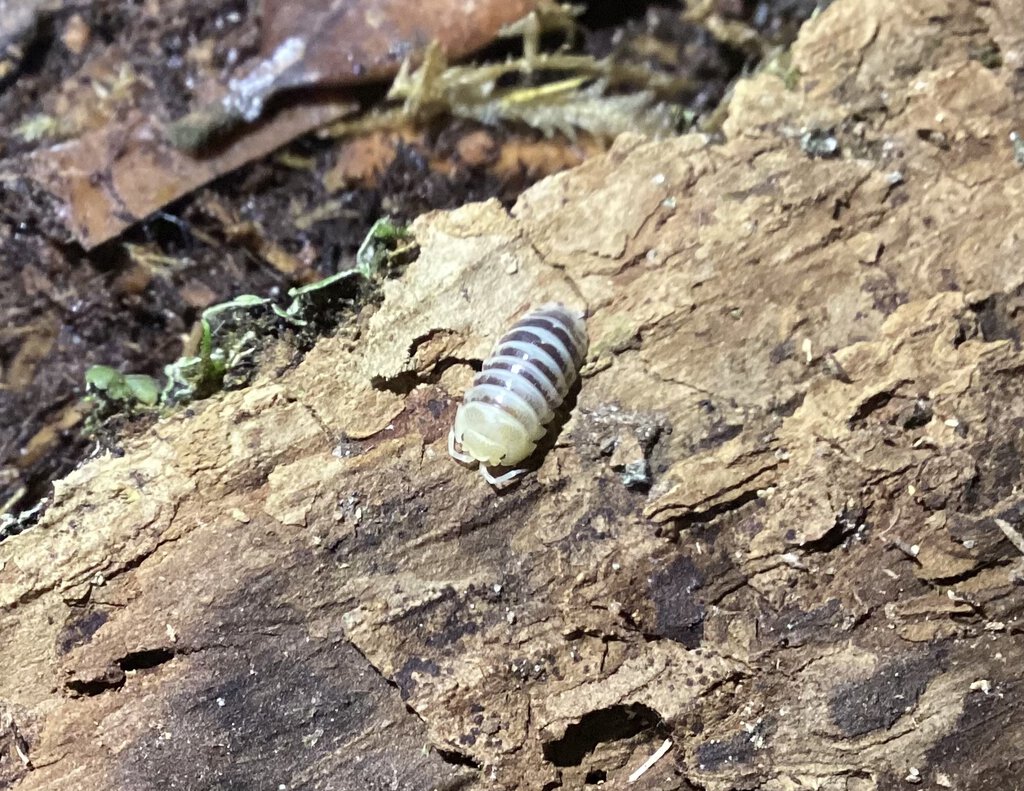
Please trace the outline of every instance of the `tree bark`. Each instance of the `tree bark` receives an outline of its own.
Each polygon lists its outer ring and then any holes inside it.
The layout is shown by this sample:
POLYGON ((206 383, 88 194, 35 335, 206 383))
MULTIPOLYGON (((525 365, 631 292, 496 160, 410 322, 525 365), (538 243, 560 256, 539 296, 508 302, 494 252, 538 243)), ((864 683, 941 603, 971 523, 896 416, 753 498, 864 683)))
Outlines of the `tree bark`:
POLYGON ((672 746, 635 784, 636 789, 1005 789, 1022 787, 1022 557, 1013 540, 1022 531, 1024 173, 1010 141, 1023 88, 1024 8, 1019 1, 837 0, 804 27, 791 57, 736 85, 722 142, 694 135, 658 142, 622 137, 608 155, 536 185, 507 213, 492 202, 422 217, 413 227, 422 252, 351 334, 322 339, 295 368, 266 371, 252 387, 213 398, 74 472, 60 485, 40 525, 0 545, 0 789, 551 789, 601 781, 618 788, 668 739, 672 746), (500 494, 448 458, 445 442, 459 396, 496 337, 523 309, 555 298, 588 307, 592 352, 570 411, 522 483, 500 494))

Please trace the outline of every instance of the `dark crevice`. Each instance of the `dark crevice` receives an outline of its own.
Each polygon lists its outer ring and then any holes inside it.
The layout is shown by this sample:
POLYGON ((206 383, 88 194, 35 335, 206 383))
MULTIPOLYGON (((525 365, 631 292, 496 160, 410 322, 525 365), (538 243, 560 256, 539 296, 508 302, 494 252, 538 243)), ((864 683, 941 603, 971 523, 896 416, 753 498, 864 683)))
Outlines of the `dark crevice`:
POLYGON ((740 509, 749 503, 758 499, 758 495, 756 490, 741 492, 736 498, 718 504, 701 511, 683 515, 673 520, 673 525, 681 531, 695 526, 711 523, 718 517, 740 509))
POLYGON ((936 586, 949 586, 966 582, 974 578, 984 571, 1010 565, 1013 561, 1006 559, 993 559, 986 562, 983 561, 973 568, 958 574, 940 577, 933 577, 928 581, 936 586))
POLYGON ((801 548, 811 553, 827 553, 839 548, 844 544, 848 534, 841 521, 837 520, 834 525, 819 538, 801 544, 801 548))
POLYGON ((976 316, 982 338, 988 342, 1007 340, 1012 341, 1015 351, 1021 348, 1021 288, 1011 292, 997 294, 969 306, 976 316))
POLYGON ((724 601, 727 597, 749 585, 749 579, 741 575, 732 580, 723 584, 720 579, 715 587, 713 595, 708 597, 704 604, 706 607, 713 606, 723 606, 724 601))
POLYGON ((85 680, 73 679, 66 682, 65 686, 68 691, 78 696, 95 696, 112 689, 118 689, 124 685, 125 677, 123 673, 112 672, 103 678, 85 680))
POLYGON ((871 396, 862 403, 860 405, 848 422, 851 427, 864 421, 869 415, 878 410, 883 408, 891 401, 895 394, 895 391, 884 391, 871 396))
POLYGON ((957 332, 953 340, 953 348, 958 348, 967 341, 977 337, 980 331, 977 321, 965 315, 961 315, 958 319, 958 327, 957 332))
POLYGON ((843 546, 848 540, 864 523, 867 513, 865 508, 855 508, 848 510, 844 510, 836 520, 835 524, 819 538, 801 544, 801 548, 810 553, 828 553, 843 546))
POLYGON ((700 440, 696 446, 697 451, 707 451, 719 447, 740 434, 744 428, 744 424, 739 424, 719 423, 711 427, 705 437, 700 440))
POLYGON ((152 669, 173 659, 175 654, 172 650, 157 648, 128 653, 116 662, 118 666, 124 672, 152 669))
POLYGON ((465 365, 470 367, 475 371, 479 371, 482 365, 481 361, 450 357, 439 361, 428 373, 422 373, 415 371, 405 371, 391 377, 375 376, 371 378, 371 384, 376 389, 389 391, 399 395, 408 395, 418 386, 424 384, 433 385, 438 383, 444 373, 450 368, 457 365, 465 365))
POLYGON ((15 59, 15 67, 0 78, 0 93, 5 90, 23 75, 38 75, 44 68, 48 54, 53 48, 56 38, 54 23, 49 14, 41 11, 37 20, 34 33, 23 43, 24 53, 19 61, 15 59))
POLYGON ((906 411, 898 417, 897 422, 904 430, 914 430, 926 426, 932 419, 934 415, 933 409, 931 403, 928 398, 918 397, 909 411, 906 411))
POLYGON ((803 392, 798 392, 785 401, 775 406, 772 410, 773 413, 782 417, 791 417, 803 403, 807 394, 803 392))
POLYGON ((110 690, 123 687, 129 672, 153 669, 173 659, 176 652, 163 648, 157 648, 131 652, 118 659, 115 664, 109 667, 102 677, 95 677, 87 679, 70 679, 64 684, 67 691, 75 695, 84 696, 94 696, 110 690))
POLYGON ((436 752, 440 759, 450 765, 466 767, 476 770, 480 770, 483 766, 480 762, 468 755, 454 750, 448 750, 435 747, 436 752))
MULTIPOLYGON (((579 640, 587 637, 599 639, 604 642, 627 642, 626 639, 618 635, 606 633, 596 629, 589 629, 575 628, 565 634, 565 640, 568 642, 579 640)), ((600 608, 606 612, 608 608, 600 608)))
POLYGON ((16 721, 10 718, 9 723, 8 732, 21 759, 25 770, 30 771, 35 768, 30 758, 30 745, 28 741, 21 732, 16 721))
POLYGON ((542 748, 545 760, 559 767, 579 766, 587 755, 595 750, 599 744, 631 738, 651 728, 663 728, 661 716, 654 710, 641 704, 614 706, 590 712, 583 716, 579 722, 568 726, 562 738, 544 743, 542 748))

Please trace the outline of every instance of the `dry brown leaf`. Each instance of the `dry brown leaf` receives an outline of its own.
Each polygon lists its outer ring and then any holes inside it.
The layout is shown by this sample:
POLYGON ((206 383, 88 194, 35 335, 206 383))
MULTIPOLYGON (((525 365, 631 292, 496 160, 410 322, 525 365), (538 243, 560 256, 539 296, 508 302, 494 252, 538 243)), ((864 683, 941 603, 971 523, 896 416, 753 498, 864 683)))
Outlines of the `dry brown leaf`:
POLYGON ((536 7, 538 0, 423 0, 413 3, 401 0, 265 0, 262 7, 261 47, 264 58, 273 58, 285 45, 301 48, 302 54, 297 61, 279 76, 275 88, 332 84, 349 84, 379 79, 393 75, 406 58, 416 59, 430 43, 437 41, 448 58, 458 58, 476 50, 493 40, 502 28, 522 18, 536 7))
POLYGON ((32 152, 23 162, 28 175, 58 197, 66 206, 65 221, 72 236, 88 250, 105 242, 164 206, 219 176, 266 154, 298 136, 339 118, 352 109, 347 104, 329 103, 308 103, 283 110, 212 156, 197 158, 177 150, 164 141, 159 124, 152 118, 136 111, 71 141, 32 152))

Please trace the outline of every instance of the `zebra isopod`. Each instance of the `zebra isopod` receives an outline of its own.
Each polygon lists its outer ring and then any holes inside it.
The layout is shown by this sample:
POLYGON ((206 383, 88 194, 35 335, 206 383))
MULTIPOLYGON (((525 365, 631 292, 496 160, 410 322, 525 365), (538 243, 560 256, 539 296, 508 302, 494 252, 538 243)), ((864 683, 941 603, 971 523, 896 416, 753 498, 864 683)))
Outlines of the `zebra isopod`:
POLYGON ((482 474, 490 484, 501 487, 522 473, 524 469, 513 469, 499 476, 490 474, 489 466, 512 467, 531 455, 576 379, 587 352, 588 342, 583 314, 560 303, 548 303, 527 314, 502 336, 476 376, 458 408, 449 439, 449 453, 461 463, 478 463, 482 474))

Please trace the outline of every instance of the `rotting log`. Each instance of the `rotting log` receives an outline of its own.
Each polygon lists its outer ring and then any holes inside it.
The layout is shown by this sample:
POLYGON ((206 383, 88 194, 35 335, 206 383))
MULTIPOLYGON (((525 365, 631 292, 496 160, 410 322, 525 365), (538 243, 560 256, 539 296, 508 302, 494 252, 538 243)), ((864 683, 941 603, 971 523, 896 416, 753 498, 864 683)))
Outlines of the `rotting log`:
POLYGON ((672 747, 633 787, 670 789, 1009 789, 1023 787, 1022 558, 1010 539, 1023 521, 1024 353, 1020 350, 1024 173, 1011 148, 1024 54, 1024 13, 1019 2, 838 0, 804 27, 787 68, 767 69, 736 87, 722 145, 692 136, 657 143, 622 137, 609 155, 536 185, 508 214, 493 202, 423 217, 414 225, 421 255, 360 320, 360 336, 325 338, 298 365, 161 422, 117 456, 98 457, 62 481, 41 524, 0 545, 0 786, 16 789, 381 788, 574 788, 603 779, 616 788, 668 739, 672 747), (502 495, 446 457, 445 441, 457 398, 497 334, 526 305, 557 297, 588 305, 592 355, 572 412, 536 471, 502 495))

